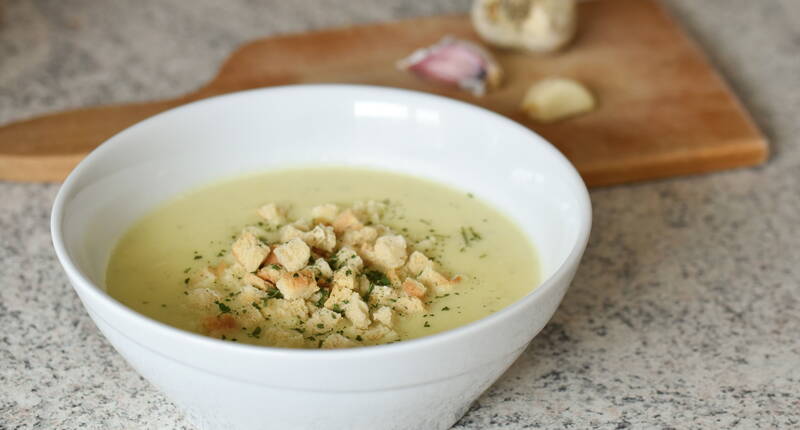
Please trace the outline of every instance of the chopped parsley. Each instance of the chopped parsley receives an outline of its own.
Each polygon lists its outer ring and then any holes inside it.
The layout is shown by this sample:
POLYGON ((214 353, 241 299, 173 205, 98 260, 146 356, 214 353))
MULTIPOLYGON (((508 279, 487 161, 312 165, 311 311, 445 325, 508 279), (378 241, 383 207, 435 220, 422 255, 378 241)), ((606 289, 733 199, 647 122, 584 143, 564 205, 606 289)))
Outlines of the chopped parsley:
POLYGON ((255 338, 259 338, 259 336, 262 330, 260 326, 258 327, 256 327, 250 335, 251 336, 255 338))
POLYGON ((195 255, 194 258, 194 260, 198 260, 203 258, 202 255, 195 255))
POLYGON ((219 301, 215 301, 214 303, 219 307, 220 313, 229 313, 231 312, 231 308, 225 304, 219 301))
MULTIPOLYGON (((461 227, 460 231, 462 239, 463 239, 465 248, 471 246, 472 242, 477 241, 482 239, 482 236, 478 233, 471 227, 461 227)), ((464 249, 462 247, 462 252, 464 249)))
POLYGON ((316 302, 316 306, 318 307, 322 307, 330 295, 330 290, 326 289, 322 289, 320 292, 320 299, 316 302))

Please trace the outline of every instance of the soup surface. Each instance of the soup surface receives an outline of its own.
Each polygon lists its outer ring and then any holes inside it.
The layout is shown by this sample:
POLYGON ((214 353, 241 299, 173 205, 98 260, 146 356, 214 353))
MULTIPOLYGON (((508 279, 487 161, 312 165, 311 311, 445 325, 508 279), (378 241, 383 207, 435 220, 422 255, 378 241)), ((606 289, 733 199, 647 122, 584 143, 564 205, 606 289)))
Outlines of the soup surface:
POLYGON ((106 279, 109 294, 142 314, 176 327, 230 341, 271 346, 311 348, 361 346, 417 338, 461 326, 498 311, 529 293, 539 282, 537 257, 530 241, 510 219, 467 192, 406 175, 350 168, 323 167, 271 172, 243 177, 206 186, 175 198, 142 218, 119 241, 109 261, 106 279), (362 232, 378 233, 360 240, 337 224, 345 212, 358 215, 362 232), (294 263, 274 258, 291 254, 293 244, 309 250, 301 267, 290 267, 294 263), (388 244, 404 247, 397 264, 375 258, 388 244), (355 300, 340 299, 334 304, 339 281, 351 279, 355 300), (313 231, 332 234, 336 226, 336 245, 332 248, 310 240, 313 231), (364 260, 363 267, 345 266, 342 248, 352 249, 364 260), (415 257, 428 262, 432 277, 410 268, 415 257), (368 319, 359 323, 354 315, 364 309, 368 319), (377 294, 392 294, 394 298, 380 299, 377 294), (305 316, 297 317, 295 310, 299 306, 305 316), (242 246, 249 244, 248 254, 243 256, 242 246), (303 288, 293 289, 303 279, 303 288))

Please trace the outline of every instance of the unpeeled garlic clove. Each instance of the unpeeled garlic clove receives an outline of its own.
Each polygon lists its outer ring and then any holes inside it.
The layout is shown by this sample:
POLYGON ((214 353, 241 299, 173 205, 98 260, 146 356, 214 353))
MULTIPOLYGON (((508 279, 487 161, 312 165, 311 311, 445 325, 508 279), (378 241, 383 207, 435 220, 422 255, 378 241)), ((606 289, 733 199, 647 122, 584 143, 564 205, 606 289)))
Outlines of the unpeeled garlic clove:
POLYGON ((501 47, 521 49, 537 52, 550 52, 560 49, 568 43, 574 35, 577 23, 575 0, 475 0, 471 13, 473 25, 481 37, 488 43, 501 47))
POLYGON ((422 78, 448 85, 458 87, 471 92, 477 96, 482 96, 489 89, 499 86, 502 79, 502 70, 489 53, 481 47, 470 42, 449 37, 445 37, 437 43, 429 47, 419 49, 406 58, 398 62, 398 67, 403 70, 407 70, 422 78))
POLYGON ((596 102, 590 91, 584 86, 578 82, 567 78, 546 78, 536 83, 529 88, 523 100, 521 108, 533 119, 537 121, 547 123, 574 116, 591 111, 595 108, 596 102))

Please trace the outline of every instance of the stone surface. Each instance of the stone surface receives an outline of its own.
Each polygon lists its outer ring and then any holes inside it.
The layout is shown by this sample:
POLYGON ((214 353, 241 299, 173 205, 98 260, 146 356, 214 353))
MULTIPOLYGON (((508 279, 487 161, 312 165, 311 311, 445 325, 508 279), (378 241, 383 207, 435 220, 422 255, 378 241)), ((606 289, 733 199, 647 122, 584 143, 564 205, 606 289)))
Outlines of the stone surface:
MULTIPOLYGON (((774 157, 765 167, 592 191, 595 226, 583 264, 559 311, 518 362, 476 403, 455 429, 579 428, 800 428, 800 134, 800 26, 800 5, 794 0, 754 1, 744 0, 670 0, 665 3, 700 42, 771 138, 774 157)), ((58 109, 177 95, 207 80, 228 52, 245 40, 270 34, 405 17, 467 10, 469 1, 372 1, 366 0, 284 1, 144 0, 129 2, 0 0, 0 123, 58 109)), ((48 220, 57 185, 0 184, 0 429, 58 428, 63 429, 188 428, 180 412, 121 359, 96 330, 68 285, 50 246, 48 220)))

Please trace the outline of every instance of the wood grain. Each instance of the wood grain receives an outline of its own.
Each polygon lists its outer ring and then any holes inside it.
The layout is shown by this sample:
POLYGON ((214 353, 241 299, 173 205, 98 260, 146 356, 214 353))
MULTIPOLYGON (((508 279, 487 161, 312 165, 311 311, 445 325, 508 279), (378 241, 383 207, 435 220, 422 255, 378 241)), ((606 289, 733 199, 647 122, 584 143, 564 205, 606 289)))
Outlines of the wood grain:
POLYGON ((494 51, 507 76, 504 86, 482 98, 424 82, 394 68, 394 62, 419 47, 430 44, 447 34, 478 41, 466 16, 435 17, 263 39, 243 45, 226 61, 213 81, 190 95, 172 100, 84 109, 48 115, 0 127, 0 179, 27 181, 61 181, 78 161, 101 142, 130 125, 162 111, 195 100, 228 92, 274 85, 327 82, 373 84, 431 92, 477 104, 507 116, 535 130, 559 148, 574 163, 589 185, 598 186, 711 171, 758 164, 766 160, 768 152, 766 141, 728 87, 688 37, 653 0, 601 0, 581 3, 579 33, 575 42, 564 53, 542 56, 506 51, 494 51), (517 108, 522 95, 532 82, 550 75, 570 76, 586 83, 600 99, 600 109, 590 114, 549 125, 535 124, 517 108))

